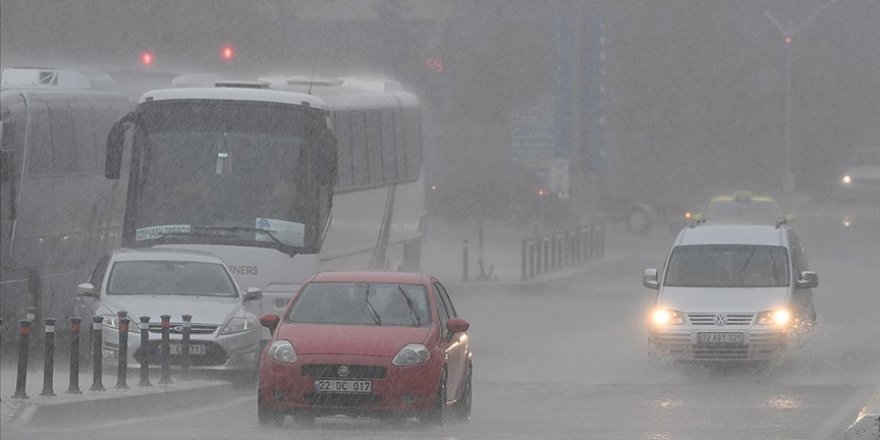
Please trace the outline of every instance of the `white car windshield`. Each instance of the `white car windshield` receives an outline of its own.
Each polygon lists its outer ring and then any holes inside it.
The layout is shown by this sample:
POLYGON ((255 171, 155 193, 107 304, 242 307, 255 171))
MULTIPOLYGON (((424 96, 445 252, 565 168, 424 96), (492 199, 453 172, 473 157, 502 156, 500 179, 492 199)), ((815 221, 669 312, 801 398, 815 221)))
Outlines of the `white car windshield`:
POLYGON ((125 261, 115 263, 110 273, 107 291, 107 295, 173 295, 234 297, 238 295, 234 284, 221 264, 180 261, 125 261))
POLYGON ((788 258, 786 248, 779 246, 738 245, 690 245, 676 247, 672 252, 664 282, 665 286, 686 287, 784 287, 789 285, 788 258))

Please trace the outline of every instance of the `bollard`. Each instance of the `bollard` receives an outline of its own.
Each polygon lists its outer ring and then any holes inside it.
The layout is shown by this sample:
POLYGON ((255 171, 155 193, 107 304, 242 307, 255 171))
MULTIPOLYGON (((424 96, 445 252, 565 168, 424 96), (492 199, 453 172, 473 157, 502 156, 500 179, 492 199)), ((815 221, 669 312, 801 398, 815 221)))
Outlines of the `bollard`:
POLYGON ((140 349, 142 353, 142 359, 140 363, 140 381, 138 385, 142 387, 150 387, 151 385, 149 378, 149 362, 152 351, 149 345, 149 328, 150 316, 141 316, 139 319, 141 324, 140 327, 141 340, 140 349))
POLYGON ((172 383, 170 376, 169 357, 170 359, 170 315, 161 315, 161 332, 162 330, 161 339, 161 369, 162 375, 159 384, 168 384, 172 383))
POLYGON ((127 382, 128 341, 128 336, 130 324, 130 320, 127 316, 127 311, 120 311, 117 313, 118 321, 118 351, 117 374, 117 383, 115 387, 117 389, 128 389, 127 382))
POLYGON ((462 280, 465 282, 469 281, 468 268, 469 268, 468 255, 469 252, 468 247, 468 240, 463 240, 462 257, 462 280))
POLYGON ((92 329, 93 375, 93 383, 89 391, 106 391, 102 381, 103 377, 102 365, 103 351, 102 330, 103 320, 103 316, 95 316, 92 320, 92 329))
POLYGON ((29 340, 31 321, 27 320, 20 320, 20 334, 19 349, 18 366, 16 382, 16 390, 12 397, 14 398, 27 399, 29 398, 26 392, 26 379, 28 363, 29 340))
POLYGON ((70 321, 71 347, 70 352, 69 375, 69 387, 66 392, 69 394, 82 394, 79 385, 80 336, 81 318, 72 317, 70 321))
POLYGON ((181 348, 181 376, 186 379, 189 375, 190 357, 189 350, 190 346, 191 324, 192 316, 188 314, 182 315, 183 323, 183 332, 181 348))
POLYGON ((521 281, 526 281, 528 278, 527 257, 527 240, 523 238, 521 245, 521 281))
POLYGON ((42 396, 57 396, 54 392, 54 352, 55 330, 56 319, 51 318, 44 318, 45 325, 44 332, 45 342, 44 365, 43 390, 40 394, 42 396))

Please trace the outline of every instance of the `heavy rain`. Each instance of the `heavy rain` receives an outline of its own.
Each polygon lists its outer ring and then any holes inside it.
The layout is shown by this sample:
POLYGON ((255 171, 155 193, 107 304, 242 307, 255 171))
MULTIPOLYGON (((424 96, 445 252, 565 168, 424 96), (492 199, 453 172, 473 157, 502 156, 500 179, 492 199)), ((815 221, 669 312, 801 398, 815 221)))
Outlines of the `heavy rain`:
POLYGON ((79 0, 0 0, 0 140, 0 435, 4 439, 585 439, 810 439, 880 439, 880 73, 880 3, 876 0, 448 0, 79 0))

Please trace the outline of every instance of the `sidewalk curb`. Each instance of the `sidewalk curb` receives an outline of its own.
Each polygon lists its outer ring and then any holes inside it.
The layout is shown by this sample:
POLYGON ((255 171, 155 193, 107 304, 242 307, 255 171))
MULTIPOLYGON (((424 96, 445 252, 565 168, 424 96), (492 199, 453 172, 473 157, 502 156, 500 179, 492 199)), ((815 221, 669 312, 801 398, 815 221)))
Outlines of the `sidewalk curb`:
POLYGON ((580 266, 571 267, 542 275, 530 280, 522 281, 471 281, 465 282, 460 280, 448 281, 444 283, 450 290, 463 291, 474 288, 501 289, 515 291, 532 291, 543 287, 554 282, 563 281, 623 260, 629 255, 626 253, 617 252, 613 253, 608 253, 604 256, 586 261, 580 266))
POLYGON ((22 402, 8 421, 8 426, 20 426, 51 421, 52 423, 67 422, 78 419, 92 421, 134 416, 153 415, 172 411, 179 408, 202 403, 226 396, 232 389, 232 384, 224 382, 204 386, 180 389, 164 389, 157 387, 158 392, 60 403, 38 404, 22 402))

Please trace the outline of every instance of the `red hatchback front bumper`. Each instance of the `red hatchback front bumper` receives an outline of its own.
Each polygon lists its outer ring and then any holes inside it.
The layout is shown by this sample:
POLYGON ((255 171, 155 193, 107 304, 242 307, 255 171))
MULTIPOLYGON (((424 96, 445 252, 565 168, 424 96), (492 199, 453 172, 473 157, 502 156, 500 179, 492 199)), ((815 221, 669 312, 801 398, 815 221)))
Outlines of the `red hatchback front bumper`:
POLYGON ((398 367, 393 365, 390 358, 356 355, 302 355, 292 365, 278 362, 265 356, 261 358, 259 373, 259 395, 261 404, 268 409, 293 413, 365 415, 375 414, 418 415, 431 407, 435 399, 440 377, 441 365, 430 360, 423 364, 407 367, 398 367), (370 392, 316 392, 316 383, 320 380, 370 381, 370 392))

